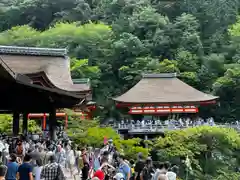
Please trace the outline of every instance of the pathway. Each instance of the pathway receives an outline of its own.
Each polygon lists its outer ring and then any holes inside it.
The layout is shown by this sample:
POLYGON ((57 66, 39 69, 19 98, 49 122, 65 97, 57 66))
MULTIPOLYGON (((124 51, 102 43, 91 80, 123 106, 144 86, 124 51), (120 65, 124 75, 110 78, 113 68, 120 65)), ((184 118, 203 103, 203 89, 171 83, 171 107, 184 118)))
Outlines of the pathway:
POLYGON ((76 180, 81 180, 80 176, 75 176, 75 179, 74 178, 73 176, 72 178, 70 171, 68 171, 68 170, 64 168, 63 171, 64 174, 66 178, 66 180, 76 180))

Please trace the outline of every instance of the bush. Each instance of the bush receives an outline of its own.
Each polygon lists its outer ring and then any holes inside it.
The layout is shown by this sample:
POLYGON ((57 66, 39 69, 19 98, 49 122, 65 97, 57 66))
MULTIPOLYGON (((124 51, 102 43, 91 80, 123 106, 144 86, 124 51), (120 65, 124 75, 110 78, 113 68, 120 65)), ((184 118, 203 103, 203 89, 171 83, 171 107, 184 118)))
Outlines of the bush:
POLYGON ((188 128, 183 130, 179 130, 166 132, 165 137, 161 137, 156 140, 154 148, 157 151, 159 160, 168 160, 175 164, 178 164, 180 167, 180 177, 185 178, 187 169, 190 173, 190 179, 213 179, 217 177, 224 177, 223 171, 226 174, 232 174, 236 171, 236 167, 240 167, 240 137, 237 131, 233 129, 205 126, 200 127, 188 128), (188 156, 190 164, 185 163, 188 156))
POLYGON ((125 156, 129 158, 130 159, 134 159, 136 158, 138 153, 142 152, 146 158, 147 155, 149 150, 140 146, 140 142, 141 140, 137 138, 133 139, 125 140, 121 139, 120 135, 112 128, 110 127, 100 127, 99 122, 96 120, 82 120, 79 118, 75 118, 71 116, 70 115, 68 128, 67 132, 69 136, 74 142, 76 144, 82 147, 91 146, 96 148, 100 148, 103 147, 104 143, 104 138, 111 139, 109 138, 113 139, 114 145, 116 146, 117 150, 125 154, 125 156))
MULTIPOLYGON (((0 115, 0 133, 12 134, 12 115, 6 114, 2 115, 0 115)), ((30 120, 29 118, 28 123, 28 131, 33 133, 35 132, 40 133, 41 131, 41 127, 37 124, 36 120, 30 120)), ((22 132, 22 121, 20 118, 20 132, 22 132)))

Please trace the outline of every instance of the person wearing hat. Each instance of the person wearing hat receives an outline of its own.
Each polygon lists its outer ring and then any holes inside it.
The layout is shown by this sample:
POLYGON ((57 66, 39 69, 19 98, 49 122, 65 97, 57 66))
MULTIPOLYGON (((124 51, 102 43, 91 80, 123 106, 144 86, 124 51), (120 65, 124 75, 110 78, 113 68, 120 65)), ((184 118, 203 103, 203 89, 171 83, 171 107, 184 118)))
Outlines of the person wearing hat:
POLYGON ((16 161, 17 160, 17 156, 14 154, 10 154, 9 158, 9 162, 7 164, 7 169, 8 167, 7 173, 5 179, 8 180, 16 180, 16 177, 18 170, 19 165, 18 164, 16 161))
POLYGON ((108 151, 109 153, 113 153, 115 150, 114 143, 113 145, 113 141, 114 140, 110 139, 108 141, 108 151))
POLYGON ((125 180, 124 177, 125 176, 121 173, 117 173, 113 178, 113 180, 125 180))
POLYGON ((175 164, 166 174, 168 178, 168 180, 176 180, 177 178, 177 174, 179 169, 175 164))

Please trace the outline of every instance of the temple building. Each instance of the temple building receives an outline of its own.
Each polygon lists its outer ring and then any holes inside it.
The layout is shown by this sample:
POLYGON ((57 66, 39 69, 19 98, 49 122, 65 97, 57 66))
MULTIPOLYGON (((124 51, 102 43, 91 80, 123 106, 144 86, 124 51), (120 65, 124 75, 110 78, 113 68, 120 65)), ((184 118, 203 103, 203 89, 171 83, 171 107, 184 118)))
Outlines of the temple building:
MULTIPOLYGON (((52 89, 71 94, 77 97, 79 97, 79 101, 70 107, 76 111, 77 111, 76 115, 82 116, 85 114, 90 117, 90 111, 94 109, 92 103, 88 109, 88 103, 91 101, 92 97, 91 89, 89 79, 78 79, 72 80, 70 70, 70 60, 67 54, 67 49, 40 48, 30 47, 5 46, 0 46, 0 57, 2 64, 13 72, 22 76, 29 79, 30 84, 45 88, 52 89)), ((31 118, 42 118, 43 129, 45 129, 47 123, 46 121, 50 115, 48 112, 39 111, 38 113, 34 112, 29 112, 28 117, 31 118)), ((67 114, 63 112, 61 108, 57 108, 56 111, 56 116, 65 118, 65 123, 67 123, 67 114)), ((39 101, 34 103, 40 103, 39 101)))
POLYGON ((120 96, 112 99, 116 102, 116 106, 122 110, 129 117, 124 121, 129 125, 125 126, 123 122, 119 124, 118 129, 120 133, 133 135, 138 134, 154 134, 161 133, 165 130, 159 127, 166 127, 164 126, 158 126, 161 120, 176 119, 183 117, 195 117, 199 111, 199 107, 203 105, 214 104, 218 98, 209 94, 204 93, 190 86, 177 78, 177 73, 164 73, 162 74, 144 74, 141 79, 136 85, 126 92, 120 96))

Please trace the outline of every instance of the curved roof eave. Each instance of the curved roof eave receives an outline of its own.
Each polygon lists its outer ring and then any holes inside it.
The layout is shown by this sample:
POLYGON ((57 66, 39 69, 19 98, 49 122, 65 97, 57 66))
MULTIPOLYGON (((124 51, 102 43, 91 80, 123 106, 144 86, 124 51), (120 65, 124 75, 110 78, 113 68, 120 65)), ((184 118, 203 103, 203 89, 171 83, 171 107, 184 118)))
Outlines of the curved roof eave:
POLYGON ((167 103, 190 103, 203 102, 212 101, 218 99, 218 97, 200 91, 192 87, 180 80, 172 74, 168 75, 166 74, 160 75, 162 74, 155 74, 151 75, 144 76, 138 83, 125 93, 120 96, 112 99, 118 102, 127 103, 132 104, 130 103, 137 104, 144 103, 149 104, 154 103, 152 104, 158 103, 162 104, 167 103))
MULTIPOLYGON (((64 56, 60 57, 50 56, 37 56, 30 54, 20 54, 22 55, 11 53, 13 54, 5 54, 2 52, 0 52, 2 60, 15 72, 21 74, 35 74, 43 71, 45 75, 52 84, 57 88, 65 91, 74 92, 89 91, 91 90, 89 86, 81 85, 74 84, 71 78, 70 69, 69 65, 70 65, 69 59, 64 56)), ((0 45, 0 49, 1 51, 1 47, 0 45)))
POLYGON ((44 72, 46 71, 38 71, 40 72, 30 73, 32 74, 27 74, 27 76, 39 76, 43 77, 43 78, 46 82, 52 84, 50 85, 60 90, 62 90, 72 92, 77 92, 75 93, 82 92, 87 92, 91 90, 89 86, 88 90, 86 87, 85 89, 80 86, 84 86, 83 84, 79 85, 81 84, 70 84, 69 82, 70 87, 71 85, 72 87, 71 89, 65 88, 67 89, 63 89, 63 88, 58 86, 55 84, 54 83, 53 79, 52 81, 51 78, 47 75, 48 74, 44 72))
POLYGON ((136 102, 128 101, 123 101, 117 98, 111 98, 115 101, 119 103, 134 104, 169 104, 169 103, 173 104, 177 103, 175 104, 181 103, 185 104, 186 103, 193 103, 193 104, 197 103, 201 103, 213 101, 218 99, 220 97, 215 96, 215 97, 210 99, 199 101, 189 100, 191 101, 167 101, 169 102, 163 101, 155 101, 157 102, 151 101, 152 102, 148 101, 144 101, 146 102, 140 101, 134 101, 136 102))

